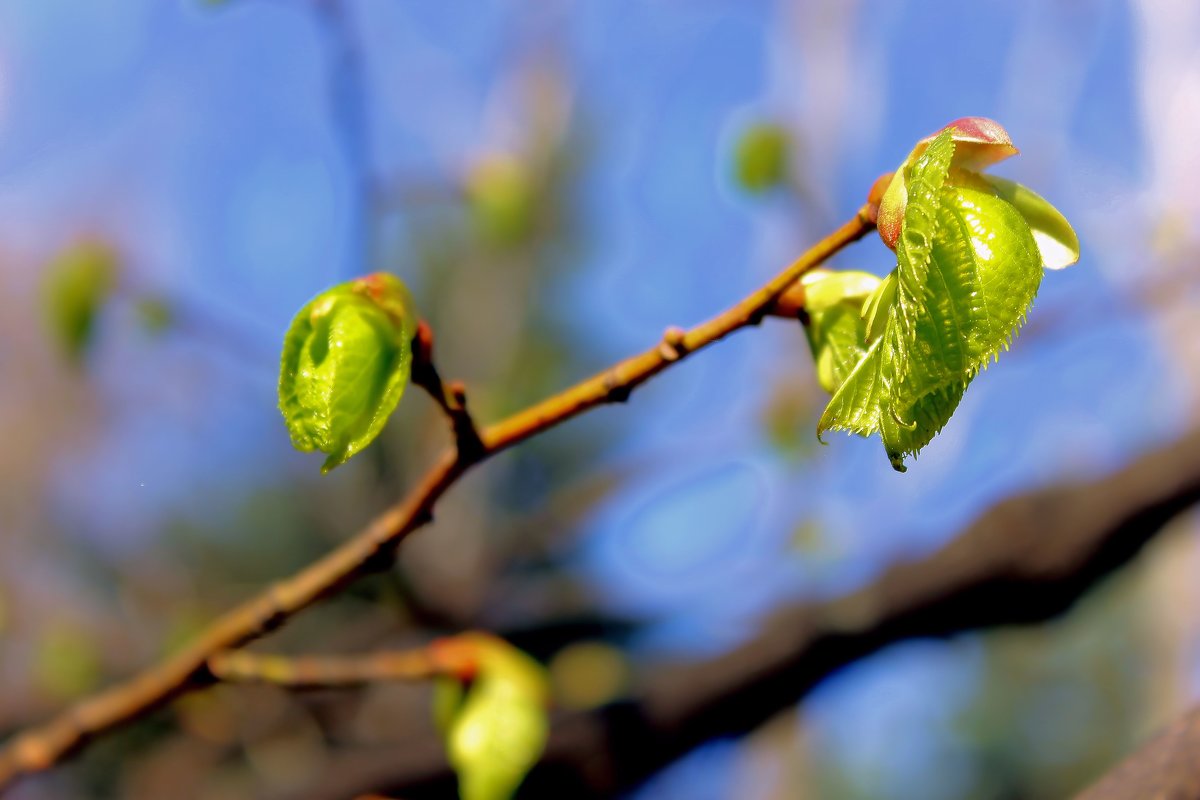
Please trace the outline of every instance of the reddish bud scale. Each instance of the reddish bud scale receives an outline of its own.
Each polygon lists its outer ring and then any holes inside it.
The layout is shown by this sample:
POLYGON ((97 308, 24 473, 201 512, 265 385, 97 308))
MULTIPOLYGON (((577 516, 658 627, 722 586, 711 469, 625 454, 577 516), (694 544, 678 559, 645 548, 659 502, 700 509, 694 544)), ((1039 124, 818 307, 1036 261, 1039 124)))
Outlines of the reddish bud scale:
POLYGON ((951 167, 978 171, 1018 153, 1008 133, 999 123, 984 117, 964 117, 952 122, 933 134, 920 140, 900 167, 888 181, 883 176, 873 184, 868 196, 868 202, 875 211, 877 227, 882 239, 889 248, 895 249, 899 239, 907 198, 905 173, 910 164, 923 154, 931 141, 944 131, 949 130, 956 147, 951 167))
POLYGON ((894 173, 888 172, 879 176, 872 185, 868 193, 868 203, 869 213, 872 222, 876 222, 880 205, 884 195, 893 178, 894 173))
POLYGON ((463 682, 468 682, 474 679, 479 669, 479 644, 474 637, 447 637, 434 640, 428 646, 430 656, 438 672, 463 682))

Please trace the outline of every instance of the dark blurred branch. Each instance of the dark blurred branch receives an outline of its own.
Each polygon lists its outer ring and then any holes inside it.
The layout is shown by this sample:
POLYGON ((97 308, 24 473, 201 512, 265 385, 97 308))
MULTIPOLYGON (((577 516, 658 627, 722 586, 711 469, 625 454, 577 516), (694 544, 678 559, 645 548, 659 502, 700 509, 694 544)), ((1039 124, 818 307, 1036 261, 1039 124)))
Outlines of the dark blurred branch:
POLYGON ((294 657, 251 653, 243 650, 217 654, 209 659, 208 666, 215 679, 228 683, 267 683, 293 689, 340 688, 361 686, 369 683, 428 680, 439 673, 428 648, 418 648, 413 650, 375 653, 355 656, 304 656, 294 657))
MULTIPOLYGON (((526 782, 529 796, 602 797, 634 785, 704 741, 748 731, 799 700, 828 675, 897 641, 920 637, 941 637, 988 627, 1039 622, 1062 613, 1099 581, 1132 559, 1173 517, 1200 500, 1200 428, 1104 478, 1035 490, 994 505, 946 546, 923 559, 890 567, 864 589, 834 600, 796 604, 771 613, 751 640, 729 653, 702 662, 649 665, 628 702, 557 719, 544 761, 526 782)), ((440 753, 400 754, 391 749, 370 759, 354 755, 359 784, 332 784, 312 787, 303 797, 325 798, 376 787, 394 787, 405 797, 441 796, 452 780, 440 753)), ((1161 755, 1141 758, 1138 775, 1147 774, 1144 793, 1095 795, 1092 800, 1120 797, 1198 797, 1197 793, 1155 795, 1153 779, 1177 781, 1200 776, 1200 717, 1193 716, 1185 731, 1176 731, 1155 750, 1161 755), (1186 746, 1191 760, 1181 760, 1186 746)))
POLYGON ((1147 797, 1160 800, 1193 800, 1200 797, 1200 708, 1196 708, 1145 744, 1078 796, 1078 800, 1142 800, 1147 797))
POLYGON ((481 431, 479 454, 463 454, 455 448, 446 451, 405 499, 385 510, 350 540, 292 576, 276 583, 214 622, 185 649, 127 681, 80 702, 46 723, 13 736, 0 751, 0 789, 23 775, 50 768, 93 737, 135 720, 186 692, 216 682, 208 662, 214 655, 235 649, 277 627, 301 611, 363 575, 389 566, 402 539, 431 520, 436 501, 473 465, 604 404, 626 401, 634 389, 677 362, 741 329, 759 324, 778 297, 804 274, 874 228, 865 206, 847 222, 808 250, 765 285, 713 318, 686 331, 671 327, 659 344, 481 431))

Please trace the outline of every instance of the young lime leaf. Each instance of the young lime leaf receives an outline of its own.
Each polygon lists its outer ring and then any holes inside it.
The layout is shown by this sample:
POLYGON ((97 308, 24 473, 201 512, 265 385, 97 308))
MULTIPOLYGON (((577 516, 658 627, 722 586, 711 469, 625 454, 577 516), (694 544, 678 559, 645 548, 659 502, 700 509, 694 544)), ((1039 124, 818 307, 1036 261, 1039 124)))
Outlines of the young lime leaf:
POLYGON ((1080 245, 1076 234, 1066 218, 1050 203, 1023 185, 1000 177, 987 175, 981 176, 992 188, 997 196, 1011 204, 1024 218, 1029 225, 1041 256, 1044 268, 1054 270, 1061 269, 1076 263, 1080 255, 1080 245))
POLYGON ((866 352, 865 336, 866 325, 861 313, 864 301, 880 283, 879 277, 863 272, 842 271, 834 272, 819 269, 808 272, 800 281, 805 288, 806 333, 815 362, 818 382, 826 391, 833 393, 844 381, 866 352))
POLYGON ((818 436, 826 430, 842 430, 865 436, 881 431, 885 419, 897 419, 892 400, 899 381, 907 367, 907 357, 915 338, 912 319, 923 298, 923 283, 927 275, 937 211, 941 201, 940 191, 948 173, 955 145, 947 133, 937 138, 911 168, 912 201, 906 204, 903 236, 898 241, 899 264, 893 301, 888 308, 883 332, 833 395, 818 424, 818 436))
POLYGON ((330 288, 315 297, 297 313, 285 337, 281 360, 278 400, 294 446, 301 451, 320 450, 328 455, 321 472, 328 472, 364 448, 379 434, 401 397, 409 378, 412 358, 411 345, 417 320, 407 288, 396 276, 378 273, 330 288))
POLYGON ((93 342, 97 317, 115 288, 119 266, 116 254, 108 245, 95 241, 86 241, 71 246, 63 251, 48 265, 43 284, 43 303, 47 322, 52 333, 68 357, 73 361, 81 359, 93 342))
POLYGON ((879 432, 893 466, 902 471, 904 457, 918 453, 947 422, 975 374, 1009 344, 1040 285, 1042 260, 1029 225, 1018 209, 995 193, 948 181, 956 143, 948 130, 933 140, 909 170, 903 225, 897 241, 898 264, 892 289, 886 279, 863 307, 870 319, 863 341, 875 330, 879 335, 833 396, 818 425, 818 434, 830 428, 865 435, 879 432), (881 332, 878 320, 885 314, 881 332))
POLYGON ((762 193, 780 186, 787 179, 790 139, 788 131, 779 125, 765 122, 753 125, 744 131, 736 143, 734 158, 735 177, 742 188, 753 193, 762 193))
POLYGON ((861 315, 865 324, 866 336, 865 345, 870 346, 882 335, 887 319, 888 311, 894 302, 897 284, 897 272, 894 270, 882 279, 863 304, 861 315))
POLYGON ((1041 259, 1027 223, 1014 207, 993 195, 963 187, 947 186, 942 189, 927 273, 917 294, 904 299, 905 252, 900 253, 901 308, 910 300, 919 304, 911 315, 902 314, 900 318, 913 320, 907 337, 917 345, 895 397, 900 406, 974 374, 1007 347, 1036 295, 1042 276, 1041 259))
POLYGON ((869 195, 869 202, 875 205, 875 198, 879 197, 876 214, 878 232, 889 248, 896 249, 905 214, 905 207, 908 199, 907 174, 911 167, 938 137, 948 134, 955 144, 951 167, 958 169, 979 170, 1019 153, 1007 131, 995 121, 981 117, 968 117, 956 120, 944 127, 937 133, 920 140, 894 174, 881 196, 877 180, 869 195))
POLYGON ((547 709, 550 694, 548 674, 537 662, 502 640, 486 634, 470 633, 433 643, 434 658, 449 666, 435 711, 438 723, 446 738, 449 759, 459 778, 460 797, 464 800, 508 800, 541 755, 548 732, 547 709))

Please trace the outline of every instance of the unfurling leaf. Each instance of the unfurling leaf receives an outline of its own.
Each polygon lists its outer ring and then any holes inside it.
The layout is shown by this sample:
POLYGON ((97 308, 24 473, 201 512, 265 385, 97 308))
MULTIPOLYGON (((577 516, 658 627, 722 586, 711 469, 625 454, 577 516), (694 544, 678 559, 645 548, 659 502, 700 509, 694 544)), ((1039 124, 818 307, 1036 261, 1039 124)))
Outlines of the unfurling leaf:
POLYGON ((51 331, 68 357, 77 362, 84 355, 92 343, 97 318, 115 288, 118 270, 118 260, 112 249, 102 242, 88 241, 73 245, 63 251, 48 265, 43 285, 43 298, 46 318, 51 331))
POLYGON ((547 673, 537 662, 502 640, 488 634, 470 633, 434 642, 430 650, 444 677, 439 678, 435 693, 435 719, 446 740, 449 759, 459 779, 461 800, 508 800, 541 755, 548 733, 547 710, 550 693, 547 673))
POLYGON ((870 273, 816 269, 809 272, 800 281, 805 288, 804 307, 808 317, 806 332, 814 358, 818 382, 827 392, 834 393, 866 353, 866 323, 861 312, 866 298, 870 297, 882 281, 870 273))
POLYGON ((1064 268, 1078 262, 1080 254, 1080 245, 1076 234, 1066 219, 1054 206, 1026 187, 1015 182, 994 176, 980 176, 996 195, 1009 203, 1023 216, 1030 227, 1039 250, 1045 268, 1055 270, 1064 268))
POLYGON ((970 139, 952 127, 918 147, 916 159, 901 168, 887 190, 904 192, 901 200, 883 195, 879 220, 903 208, 902 221, 893 227, 898 266, 862 303, 859 347, 865 353, 837 388, 819 423, 817 431, 842 430, 866 436, 879 432, 894 468, 904 471, 903 459, 920 451, 945 425, 974 376, 1010 344, 1040 285, 1042 266, 1061 266, 1078 254, 1078 242, 1066 221, 1048 203, 1022 187, 965 170, 964 165, 982 165, 1015 151, 1001 127, 974 125, 970 139), (960 147, 969 147, 965 158, 956 154, 960 147))
MULTIPOLYGON (((896 249, 903 222, 908 194, 906 183, 909 169, 937 137, 947 133, 955 144, 951 166, 958 169, 979 170, 1019 153, 1007 131, 995 121, 980 117, 968 117, 954 121, 937 133, 919 141, 900 168, 894 173, 878 204, 877 225, 881 237, 890 248, 896 249)), ((874 185, 870 193, 872 202, 880 190, 874 185)))
POLYGON ((281 360, 279 403, 294 446, 301 451, 318 450, 328 455, 321 469, 326 473, 366 447, 379 433, 401 398, 410 374, 416 318, 407 288, 397 277, 384 273, 378 273, 330 288, 315 297, 297 313, 285 337, 281 360))
POLYGON ((752 193, 761 193, 780 186, 787 178, 789 156, 790 138, 786 129, 774 123, 758 123, 745 130, 737 141, 734 156, 734 170, 736 179, 742 188, 752 193))

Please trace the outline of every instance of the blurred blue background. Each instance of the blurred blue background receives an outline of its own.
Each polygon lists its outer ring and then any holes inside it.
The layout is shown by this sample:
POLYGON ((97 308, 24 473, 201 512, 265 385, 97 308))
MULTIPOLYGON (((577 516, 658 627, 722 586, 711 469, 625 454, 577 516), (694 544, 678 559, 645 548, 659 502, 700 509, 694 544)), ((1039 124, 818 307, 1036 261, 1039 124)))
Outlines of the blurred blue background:
MULTIPOLYGON (((788 599, 843 594, 894 561, 931 552, 998 499, 1042 484, 1105 473, 1193 425, 1200 378, 1200 294, 1197 289, 1200 86, 1200 7, 1189 0, 994 3, 717 1, 400 3, 396 0, 125 0, 3 0, 0 16, 0 430, 0 727, 11 730, 148 661, 228 605, 342 540, 410 483, 445 440, 426 399, 411 394, 373 451, 322 479, 317 456, 294 453, 276 407, 277 351, 291 314, 326 285, 382 268, 404 277, 434 328, 442 371, 467 380, 478 417, 490 421, 656 341, 666 325, 699 322, 752 290, 859 206, 876 175, 894 168, 916 140, 960 116, 997 118, 1024 152, 995 171, 1033 186, 1072 219, 1084 247, 1079 266, 1046 276, 1025 335, 973 385, 951 423, 903 475, 892 472, 878 442, 836 435, 822 448, 812 433, 823 403, 800 326, 779 320, 735 337, 640 388, 629 405, 603 409, 487 466, 447 499, 435 527, 406 546, 397 572, 324 609, 288 643, 337 629, 343 645, 415 628, 506 624, 584 609, 640 620, 629 656, 712 653, 746 640, 763 614, 788 599), (79 361, 65 357, 44 317, 46 271, 82 241, 111 251, 118 275, 79 361), (737 185, 733 163, 739 137, 760 122, 788 132, 787 185, 758 195, 737 185)), ((1196 528, 1193 517, 1065 618, 1040 628, 899 645, 844 671, 745 741, 711 743, 651 780, 637 798, 864 798, 1057 797, 1074 790, 1200 693, 1196 528)), ((95 792, 155 798, 160 772, 187 776, 176 797, 267 797, 298 778, 254 751, 267 738, 232 721, 217 735, 185 713, 165 744, 130 741, 22 788, 29 797, 95 792), (221 738, 252 755, 219 759, 197 744, 221 738)), ((886 273, 895 257, 873 236, 835 258, 835 265, 886 273)))

